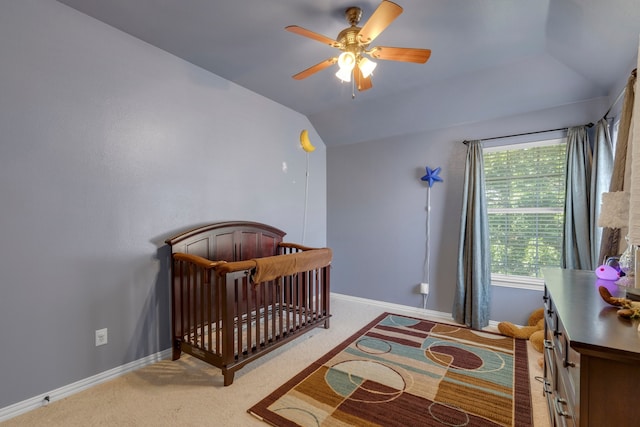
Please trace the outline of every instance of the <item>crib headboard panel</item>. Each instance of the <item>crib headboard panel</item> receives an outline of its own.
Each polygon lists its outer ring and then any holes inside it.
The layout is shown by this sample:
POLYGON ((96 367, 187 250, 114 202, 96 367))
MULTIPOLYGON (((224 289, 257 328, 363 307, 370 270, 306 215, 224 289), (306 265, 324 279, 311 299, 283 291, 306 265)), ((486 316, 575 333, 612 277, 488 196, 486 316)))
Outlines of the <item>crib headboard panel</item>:
POLYGON ((286 233, 274 227, 262 223, 245 221, 230 221, 226 222, 217 222, 192 229, 166 240, 166 242, 171 248, 172 253, 186 253, 200 256, 211 260, 232 262, 277 255, 278 245, 283 239, 286 233))

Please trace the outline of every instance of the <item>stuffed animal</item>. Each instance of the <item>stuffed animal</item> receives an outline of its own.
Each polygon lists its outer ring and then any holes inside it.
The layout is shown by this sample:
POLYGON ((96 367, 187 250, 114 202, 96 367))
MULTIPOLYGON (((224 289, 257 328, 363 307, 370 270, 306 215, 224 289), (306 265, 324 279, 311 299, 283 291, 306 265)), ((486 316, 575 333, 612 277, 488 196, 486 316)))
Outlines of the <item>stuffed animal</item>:
MULTIPOLYGON (((627 298, 613 297, 609 291, 606 287, 600 286, 598 289, 600 295, 604 301, 613 306, 621 308, 616 312, 619 316, 627 319, 631 319, 640 318, 640 301, 633 301, 627 298)), ((640 326, 638 328, 640 331, 640 326)))
POLYGON ((498 325, 498 329, 503 335, 515 338, 524 339, 528 339, 536 351, 542 353, 544 344, 544 308, 540 308, 531 313, 528 321, 528 325, 520 327, 508 322, 500 322, 498 325))

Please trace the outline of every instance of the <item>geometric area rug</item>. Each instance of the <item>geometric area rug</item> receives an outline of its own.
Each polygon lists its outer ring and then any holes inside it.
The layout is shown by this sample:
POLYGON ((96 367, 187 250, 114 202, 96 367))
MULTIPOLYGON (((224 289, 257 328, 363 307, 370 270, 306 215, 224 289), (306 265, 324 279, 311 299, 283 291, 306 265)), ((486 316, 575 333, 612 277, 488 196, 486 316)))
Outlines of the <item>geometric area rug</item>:
POLYGON ((528 427, 533 426, 526 341, 468 328, 388 313, 384 313, 247 411, 273 426, 516 426, 528 427))

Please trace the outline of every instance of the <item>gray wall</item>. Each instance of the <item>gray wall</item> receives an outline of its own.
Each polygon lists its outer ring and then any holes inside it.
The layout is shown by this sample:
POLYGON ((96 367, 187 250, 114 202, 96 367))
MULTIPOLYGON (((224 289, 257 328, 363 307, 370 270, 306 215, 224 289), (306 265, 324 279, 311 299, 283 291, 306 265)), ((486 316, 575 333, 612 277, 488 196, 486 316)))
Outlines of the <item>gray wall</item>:
MULTIPOLYGON (((443 182, 436 182, 431 189, 431 220, 430 293, 427 309, 450 313, 452 309, 455 285, 462 193, 466 152, 464 140, 496 137, 536 130, 554 129, 597 121, 611 104, 609 98, 605 97, 533 113, 451 127, 443 130, 376 141, 329 148, 327 154, 328 218, 328 243, 334 252, 331 289, 335 292, 415 307, 422 307, 422 297, 418 291, 418 285, 422 280, 426 254, 427 192, 428 185, 419 178, 425 174, 425 167, 441 167, 443 182)), ((493 286, 490 319, 525 324, 529 314, 542 304, 542 292, 493 286)), ((527 137, 511 138, 503 142, 513 142, 561 136, 556 132, 527 137)))
POLYGON ((0 248, 0 409, 170 347, 169 312, 164 240, 172 234, 195 225, 218 220, 243 219, 264 222, 287 231, 286 241, 301 242, 303 224, 306 154, 298 145, 299 132, 306 127, 318 149, 310 155, 308 225, 305 243, 312 246, 326 245, 326 149, 305 117, 187 63, 52 0, 3 0, 0 4, 0 231, 4 241, 0 248), (109 328, 108 345, 94 347, 94 331, 100 328, 109 328))

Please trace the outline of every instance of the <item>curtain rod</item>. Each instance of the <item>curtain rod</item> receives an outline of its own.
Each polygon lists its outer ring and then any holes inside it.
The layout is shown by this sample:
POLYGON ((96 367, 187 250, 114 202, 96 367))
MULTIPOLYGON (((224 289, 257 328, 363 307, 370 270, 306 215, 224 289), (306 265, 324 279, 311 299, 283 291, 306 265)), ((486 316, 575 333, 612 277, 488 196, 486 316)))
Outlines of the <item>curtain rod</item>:
MULTIPOLYGON (((514 137, 521 136, 531 135, 535 134, 552 132, 557 131, 564 131, 568 130, 568 127, 563 127, 565 128, 560 128, 540 131, 536 131, 516 134, 486 138, 481 138, 481 141, 485 141, 498 139, 514 137)), ((593 126, 593 123, 588 123, 586 126, 590 128, 591 127, 593 126)), ((466 145, 469 141, 467 140, 462 141, 466 145)))
POLYGON ((609 108, 604 115, 605 120, 606 119, 609 113, 610 113, 614 106, 616 106, 618 103, 622 98, 626 91, 626 87, 624 88, 623 88, 613 103, 609 108))
MULTIPOLYGON (((514 137, 521 136, 558 131, 564 131, 568 129, 566 126, 565 128, 561 128, 541 131, 537 131, 524 133, 501 136, 494 137, 481 139, 483 141, 514 137)), ((611 110, 620 100, 622 96, 626 91, 626 86, 625 86, 607 112, 605 113, 604 118, 607 118, 608 114, 611 110)), ((633 77, 637 77, 637 68, 634 68, 630 73, 633 77)), ((589 122, 586 126, 590 128, 595 124, 589 122)), ((466 145, 469 141, 467 140, 462 141, 466 145)))
MULTIPOLYGON (((613 103, 604 115, 605 120, 606 119, 609 113, 610 113, 614 106, 618 104, 622 97, 626 92, 626 84, 622 89, 613 103)), ((634 68, 630 74, 630 78, 632 76, 637 79, 637 68, 634 68)))

